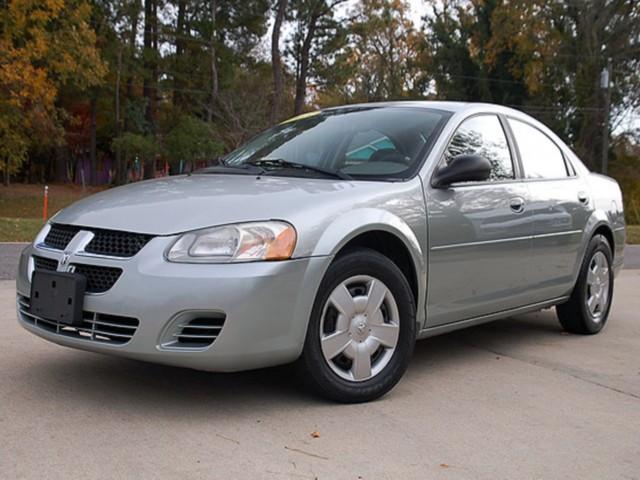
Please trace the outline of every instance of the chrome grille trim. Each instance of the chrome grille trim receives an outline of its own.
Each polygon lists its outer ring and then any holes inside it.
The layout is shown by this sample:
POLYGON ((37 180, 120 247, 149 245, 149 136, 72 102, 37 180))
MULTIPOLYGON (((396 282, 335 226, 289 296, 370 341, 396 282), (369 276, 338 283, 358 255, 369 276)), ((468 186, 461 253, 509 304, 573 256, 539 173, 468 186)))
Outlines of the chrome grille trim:
POLYGON ((42 330, 59 335, 93 342, 106 343, 114 345, 125 345, 132 339, 139 326, 139 320, 134 318, 83 311, 83 326, 71 326, 37 316, 29 312, 30 302, 28 297, 18 295, 17 299, 18 313, 22 321, 42 330), (106 322, 104 318, 111 320, 106 322))
POLYGON ((226 320, 226 314, 217 312, 209 312, 200 316, 181 321, 173 326, 172 331, 166 338, 166 342, 162 344, 162 348, 177 349, 202 349, 207 348, 213 344, 220 334, 226 320))

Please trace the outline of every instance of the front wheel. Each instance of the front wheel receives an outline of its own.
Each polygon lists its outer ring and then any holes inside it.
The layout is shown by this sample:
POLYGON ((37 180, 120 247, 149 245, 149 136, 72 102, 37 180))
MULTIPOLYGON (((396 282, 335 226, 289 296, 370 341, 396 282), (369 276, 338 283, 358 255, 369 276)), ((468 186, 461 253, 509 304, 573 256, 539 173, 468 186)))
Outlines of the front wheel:
POLYGON ((302 355, 299 362, 305 380, 322 395, 333 400, 348 403, 369 401, 379 397, 391 389, 400 379, 407 367, 415 341, 415 303, 407 280, 399 269, 391 260, 375 251, 367 249, 358 249, 338 257, 329 268, 321 284, 315 300, 302 355))
POLYGON ((601 235, 596 235, 590 240, 577 282, 570 298, 566 303, 556 306, 557 315, 561 324, 566 331, 579 334, 594 334, 599 332, 604 326, 608 318, 613 294, 614 279, 612 266, 612 251, 607 239, 601 235))

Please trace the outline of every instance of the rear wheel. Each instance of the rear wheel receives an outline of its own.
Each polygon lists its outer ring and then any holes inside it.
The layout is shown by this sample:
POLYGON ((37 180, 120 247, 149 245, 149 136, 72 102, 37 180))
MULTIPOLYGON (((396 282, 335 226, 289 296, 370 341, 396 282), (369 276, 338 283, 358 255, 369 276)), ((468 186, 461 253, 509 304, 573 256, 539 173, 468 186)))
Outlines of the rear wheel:
POLYGON ((612 253, 610 245, 603 235, 596 235, 591 239, 583 262, 578 280, 570 298, 566 303, 556 306, 557 315, 563 328, 571 333, 584 334, 594 334, 599 332, 604 326, 608 318, 613 294, 614 279, 612 268, 612 253))
POLYGON ((415 307, 411 290, 405 277, 395 264, 378 252, 367 249, 358 249, 339 257, 329 268, 319 288, 309 325, 303 353, 299 362, 305 378, 312 387, 322 395, 333 400, 350 403, 368 401, 383 395, 395 385, 406 370, 415 342, 415 307))

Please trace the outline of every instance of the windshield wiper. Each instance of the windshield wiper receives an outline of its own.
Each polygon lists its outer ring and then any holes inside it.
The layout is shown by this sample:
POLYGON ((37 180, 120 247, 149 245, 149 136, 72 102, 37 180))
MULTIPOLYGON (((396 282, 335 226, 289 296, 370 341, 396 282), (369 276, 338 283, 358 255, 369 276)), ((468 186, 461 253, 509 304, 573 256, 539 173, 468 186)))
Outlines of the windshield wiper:
POLYGON ((282 159, 275 159, 263 158, 247 163, 251 165, 258 167, 266 166, 267 167, 286 168, 306 170, 321 173, 325 175, 344 180, 352 180, 351 176, 338 170, 327 169, 322 167, 315 166, 289 161, 282 159))
POLYGON ((223 159, 219 160, 220 165, 212 166, 196 170, 194 173, 232 173, 254 175, 262 175, 266 173, 265 169, 257 165, 248 163, 240 164, 229 164, 223 159))

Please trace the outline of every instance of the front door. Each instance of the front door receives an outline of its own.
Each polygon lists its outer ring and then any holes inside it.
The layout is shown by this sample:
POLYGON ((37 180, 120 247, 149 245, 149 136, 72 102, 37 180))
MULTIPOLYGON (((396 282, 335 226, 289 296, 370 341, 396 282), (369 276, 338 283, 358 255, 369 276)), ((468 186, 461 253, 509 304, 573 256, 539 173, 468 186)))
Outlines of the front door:
POLYGON ((427 205, 429 242, 428 265, 427 327, 431 327, 480 316, 520 306, 527 303, 527 274, 531 250, 532 218, 528 205, 530 199, 527 186, 518 180, 518 171, 501 122, 497 116, 487 114, 469 117, 456 130, 444 155, 442 163, 461 153, 481 155, 489 160, 493 167, 490 181, 455 184, 447 188, 437 189, 425 184, 427 205))

